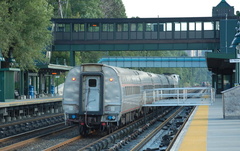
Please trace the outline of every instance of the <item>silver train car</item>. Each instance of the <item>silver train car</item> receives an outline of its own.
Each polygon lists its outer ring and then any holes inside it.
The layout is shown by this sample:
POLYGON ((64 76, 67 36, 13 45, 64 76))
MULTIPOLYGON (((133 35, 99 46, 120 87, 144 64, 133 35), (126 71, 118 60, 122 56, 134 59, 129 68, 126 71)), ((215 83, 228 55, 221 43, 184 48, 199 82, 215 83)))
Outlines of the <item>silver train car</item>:
POLYGON ((178 84, 179 76, 175 74, 167 75, 162 75, 122 68, 101 64, 84 64, 70 70, 65 80, 63 94, 63 107, 66 123, 74 123, 79 125, 79 131, 81 135, 86 135, 91 130, 97 129, 102 131, 106 131, 110 132, 120 126, 124 125, 133 121, 140 116, 143 115, 142 105, 150 103, 158 99, 155 91, 146 91, 150 89, 163 88, 176 87, 178 84))

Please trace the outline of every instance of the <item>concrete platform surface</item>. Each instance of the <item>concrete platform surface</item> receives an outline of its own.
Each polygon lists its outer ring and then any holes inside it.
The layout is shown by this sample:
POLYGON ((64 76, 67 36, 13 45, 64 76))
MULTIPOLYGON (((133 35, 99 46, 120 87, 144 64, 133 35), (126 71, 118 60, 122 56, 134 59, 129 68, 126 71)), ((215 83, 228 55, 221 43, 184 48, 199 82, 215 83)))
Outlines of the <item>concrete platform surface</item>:
POLYGON ((240 119, 231 119, 231 120, 223 118, 223 107, 222 96, 218 95, 213 105, 209 106, 198 106, 195 110, 193 114, 190 118, 171 150, 174 151, 240 151, 240 119))

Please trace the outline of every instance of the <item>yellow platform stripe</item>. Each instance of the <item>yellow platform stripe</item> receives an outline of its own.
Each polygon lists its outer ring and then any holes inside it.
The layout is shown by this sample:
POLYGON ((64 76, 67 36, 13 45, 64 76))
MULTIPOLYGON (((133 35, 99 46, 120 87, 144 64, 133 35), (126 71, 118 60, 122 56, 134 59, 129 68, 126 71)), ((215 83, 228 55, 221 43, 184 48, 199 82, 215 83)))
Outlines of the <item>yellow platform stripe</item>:
POLYGON ((191 122, 187 132, 179 149, 179 151, 206 151, 207 149, 207 137, 208 119, 208 115, 209 107, 207 106, 199 106, 191 122))

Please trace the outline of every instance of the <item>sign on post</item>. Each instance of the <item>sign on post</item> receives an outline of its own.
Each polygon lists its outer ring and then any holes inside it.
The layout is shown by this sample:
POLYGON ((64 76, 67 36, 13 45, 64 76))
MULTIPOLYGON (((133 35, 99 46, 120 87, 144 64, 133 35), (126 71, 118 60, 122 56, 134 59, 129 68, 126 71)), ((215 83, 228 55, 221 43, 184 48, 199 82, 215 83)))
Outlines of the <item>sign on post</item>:
POLYGON ((230 63, 239 63, 240 61, 240 59, 230 59, 230 61, 229 59, 230 63))

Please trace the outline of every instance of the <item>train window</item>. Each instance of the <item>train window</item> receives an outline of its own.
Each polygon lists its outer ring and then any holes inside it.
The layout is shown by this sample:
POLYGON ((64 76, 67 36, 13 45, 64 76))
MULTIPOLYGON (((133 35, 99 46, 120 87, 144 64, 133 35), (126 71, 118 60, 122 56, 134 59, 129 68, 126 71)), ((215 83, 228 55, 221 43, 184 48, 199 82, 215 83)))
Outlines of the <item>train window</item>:
POLYGON ((89 87, 96 87, 97 83, 96 79, 89 79, 88 83, 89 87))

